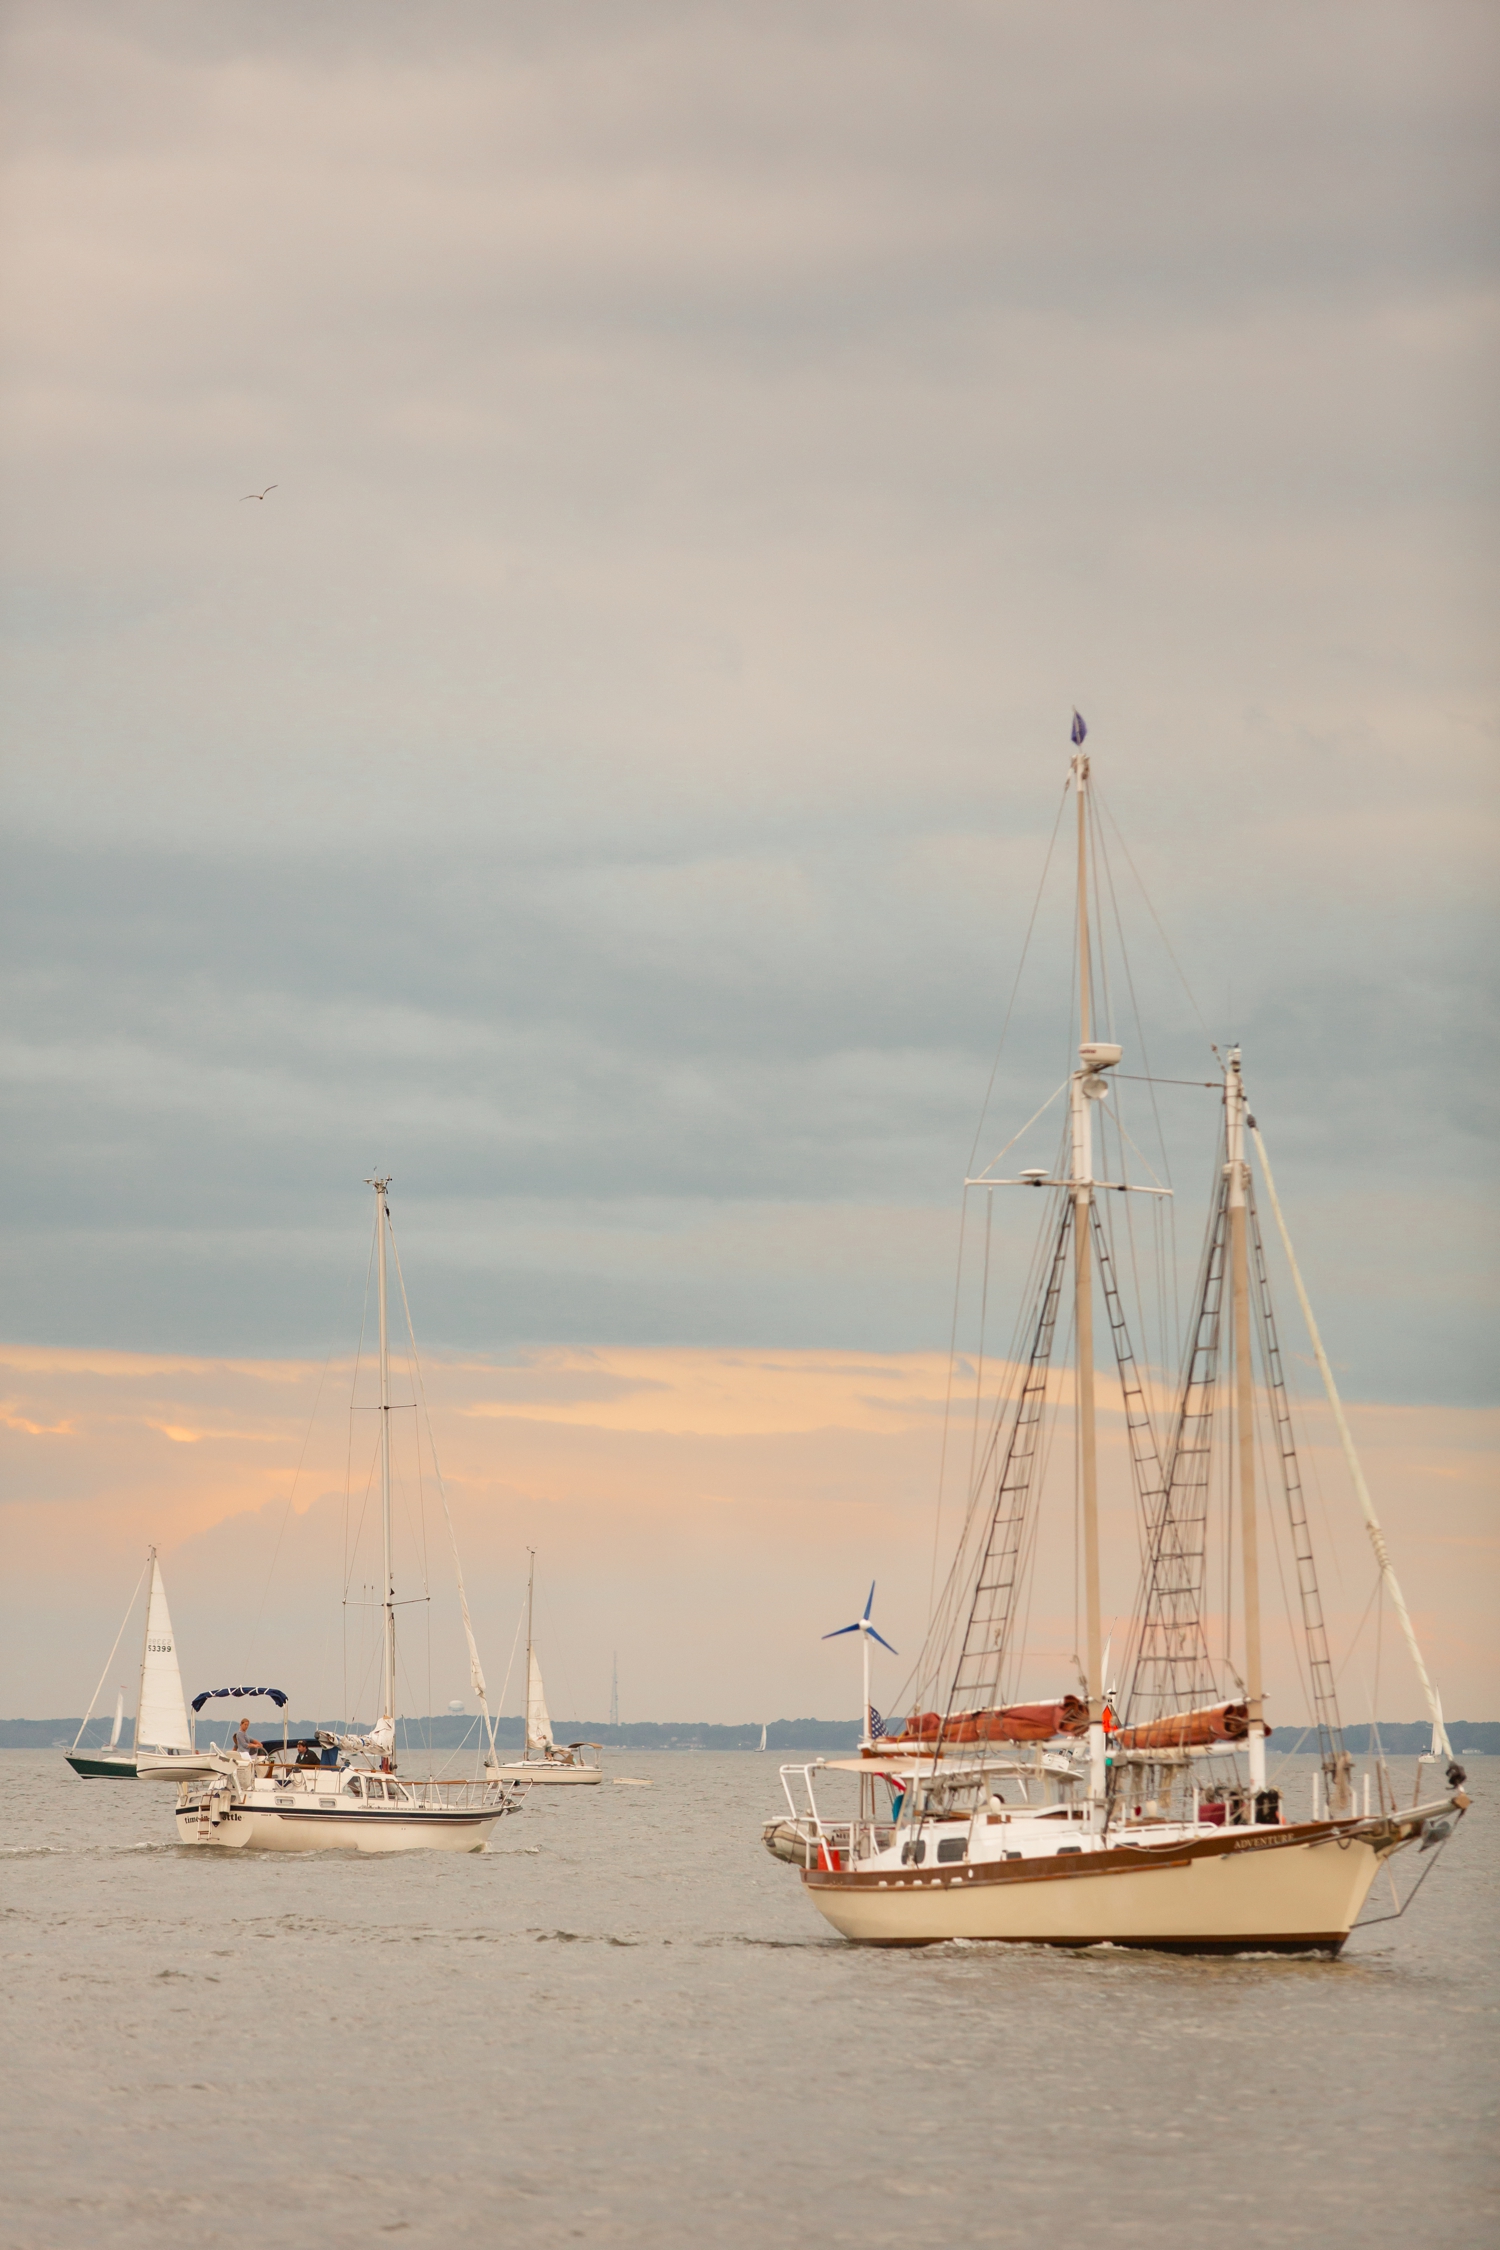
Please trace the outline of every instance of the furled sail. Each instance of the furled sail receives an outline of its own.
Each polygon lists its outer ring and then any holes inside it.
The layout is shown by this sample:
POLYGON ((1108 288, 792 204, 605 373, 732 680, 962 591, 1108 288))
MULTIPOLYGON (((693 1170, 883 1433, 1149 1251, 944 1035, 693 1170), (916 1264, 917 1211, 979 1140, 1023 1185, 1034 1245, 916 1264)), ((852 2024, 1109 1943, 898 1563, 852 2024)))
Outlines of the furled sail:
POLYGON ((551 1748, 554 1740, 545 1698, 540 1670, 534 1650, 529 1650, 526 1709, 526 1748, 551 1748))
POLYGON ((1070 1693, 1054 1701, 949 1713, 946 1718, 935 1710, 911 1714, 900 1730, 888 1729, 880 1748, 914 1742, 932 1745, 982 1742, 1042 1742, 1061 1735, 1078 1736, 1087 1732, 1088 1712, 1086 1703, 1070 1693))
MULTIPOLYGON (((1120 1749, 1165 1750, 1208 1746, 1217 1742, 1243 1741, 1250 1733, 1247 1703, 1240 1701, 1183 1711, 1123 1729, 1116 1738, 1120 1749)), ((1266 1726, 1267 1737, 1273 1731, 1266 1726)))
POLYGON ((318 1730, 317 1739, 322 1748, 338 1748, 358 1754, 377 1756, 389 1756, 394 1748, 394 1722, 389 1715, 383 1715, 371 1731, 363 1735, 357 1733, 341 1734, 328 1730, 318 1730))
POLYGON ((188 1750, 192 1745, 178 1661, 159 1563, 153 1557, 135 1736, 136 1748, 188 1750))

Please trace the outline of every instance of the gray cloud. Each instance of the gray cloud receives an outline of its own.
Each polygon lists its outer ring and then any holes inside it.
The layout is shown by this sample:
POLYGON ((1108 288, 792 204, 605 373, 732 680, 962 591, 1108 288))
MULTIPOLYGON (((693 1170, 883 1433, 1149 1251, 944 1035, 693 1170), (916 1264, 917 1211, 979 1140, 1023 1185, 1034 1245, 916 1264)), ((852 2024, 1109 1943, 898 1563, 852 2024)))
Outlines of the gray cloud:
MULTIPOLYGON (((1102 779, 1216 1036, 1238 1034, 1357 1382, 1392 1396, 1475 1396, 1481 1257, 1468 1216, 1479 1170, 1491 708, 1487 370, 1493 354, 1487 11, 1454 7, 1160 7, 350 8, 44 7, 12 12, 7 660, 14 865, 9 879, 13 1321, 46 1339, 283 1349, 321 1345, 358 1235, 357 1182, 376 1160, 396 1168, 430 1279, 434 1338, 490 1346, 547 1337, 942 1343, 954 1200, 1062 776, 1071 703, 1089 711, 1102 779)), ((1018 1124, 1065 1068, 1066 929, 1059 893, 1018 1016, 995 1112, 1018 1124)), ((1156 1067, 1197 1071, 1205 1042, 1138 901, 1125 900, 1156 1067)), ((1184 1181, 1207 1171, 1185 1094, 1169 1128, 1184 1181)))

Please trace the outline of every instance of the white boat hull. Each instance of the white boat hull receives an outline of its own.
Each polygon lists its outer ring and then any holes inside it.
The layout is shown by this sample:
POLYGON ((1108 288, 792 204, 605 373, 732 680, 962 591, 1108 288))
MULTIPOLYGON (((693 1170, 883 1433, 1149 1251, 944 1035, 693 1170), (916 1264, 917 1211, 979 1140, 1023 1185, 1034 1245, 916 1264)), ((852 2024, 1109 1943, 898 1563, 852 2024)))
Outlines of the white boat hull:
POLYGON ((178 1842, 196 1847, 282 1851, 354 1850, 366 1853, 397 1852, 413 1850, 481 1851, 502 1815, 501 1809, 478 1811, 384 1809, 340 1804, 333 1807, 263 1807, 231 1803, 218 1808, 217 1819, 196 1800, 175 1809, 178 1842))
POLYGON ((523 1783, 529 1786, 595 1786, 601 1784, 604 1778, 601 1767, 573 1766, 537 1761, 533 1763, 517 1763, 490 1769, 496 1778, 504 1782, 523 1783))
POLYGON ((1183 1951, 1336 1953, 1357 1919, 1381 1859, 1401 1840, 1377 1829, 1367 1835, 1322 1826, 1059 1858, 1051 1855, 1015 1863, 973 1863, 936 1870, 864 1872, 809 1870, 802 1877, 812 1902, 839 1933, 856 1942, 879 1945, 922 1945, 958 1939, 1065 1946, 1111 1945, 1183 1951))

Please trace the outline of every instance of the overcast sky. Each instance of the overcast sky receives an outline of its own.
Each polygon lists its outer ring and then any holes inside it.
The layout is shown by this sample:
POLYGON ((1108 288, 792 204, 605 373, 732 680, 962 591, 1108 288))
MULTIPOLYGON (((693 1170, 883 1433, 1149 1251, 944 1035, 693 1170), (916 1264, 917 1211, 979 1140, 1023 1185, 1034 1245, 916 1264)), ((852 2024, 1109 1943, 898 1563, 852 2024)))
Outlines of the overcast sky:
MULTIPOLYGON (((1155 1068, 1206 1077, 1209 1039, 1237 1038, 1336 1357, 1356 1399, 1472 1407, 1492 1396, 1494 161, 1495 14, 1487 6, 860 0, 197 5, 46 2, 7 9, 5 495, 7 1336, 22 1345, 296 1357, 345 1348, 368 1243, 367 1174, 391 1171, 419 1327, 431 1347, 493 1354, 549 1344, 935 1351, 947 1345, 957 1196, 1082 708, 1101 786, 1193 992, 1188 1000, 1123 857, 1120 900, 1155 1068)), ((1054 871, 989 1113, 998 1145, 1067 1070, 1067 892, 1054 871)), ((1179 1092, 1167 1121, 1190 1261, 1217 1121, 1210 1098, 1179 1092)))

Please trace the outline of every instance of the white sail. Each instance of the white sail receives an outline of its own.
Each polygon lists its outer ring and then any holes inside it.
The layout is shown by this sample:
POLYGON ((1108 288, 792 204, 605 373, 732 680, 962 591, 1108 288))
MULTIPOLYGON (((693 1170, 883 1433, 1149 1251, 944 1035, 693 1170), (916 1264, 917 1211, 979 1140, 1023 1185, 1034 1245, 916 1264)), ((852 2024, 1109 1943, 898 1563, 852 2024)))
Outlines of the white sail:
POLYGON ((159 1564, 153 1557, 145 1639, 143 1648, 135 1738, 136 1746, 188 1751, 192 1744, 175 1645, 159 1564))
POLYGON ((109 1742, 110 1749, 118 1747, 123 1725, 124 1707, 124 1689, 122 1685, 117 1694, 117 1700, 109 1742))
POLYGON ((554 1740, 545 1698, 540 1669, 533 1649, 528 1651, 528 1670, 526 1712, 526 1747, 530 1749, 551 1747, 554 1740))

